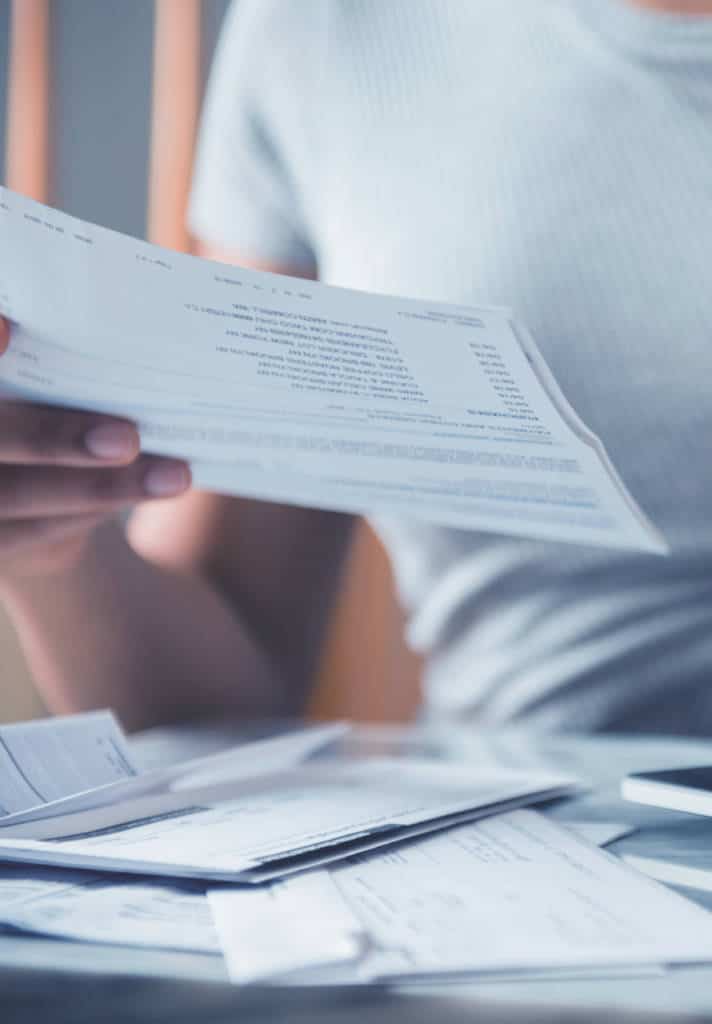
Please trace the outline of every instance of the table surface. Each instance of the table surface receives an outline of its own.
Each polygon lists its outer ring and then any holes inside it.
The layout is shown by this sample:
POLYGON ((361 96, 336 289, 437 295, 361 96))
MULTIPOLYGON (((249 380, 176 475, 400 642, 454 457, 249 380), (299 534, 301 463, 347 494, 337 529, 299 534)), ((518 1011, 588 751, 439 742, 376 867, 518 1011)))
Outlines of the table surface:
MULTIPOLYGON (((712 845, 712 820, 622 802, 618 794, 621 777, 631 771, 712 763, 712 743, 663 737, 593 737, 540 735, 520 728, 484 734, 458 727, 419 726, 406 729, 373 727, 358 729, 343 744, 345 753, 406 756, 410 753, 441 760, 464 759, 483 766, 514 770, 545 770, 574 774, 590 784, 590 791, 547 809, 546 813, 562 821, 610 821, 630 823, 637 831, 609 847, 614 852, 643 852, 654 841, 656 854, 684 851, 686 838, 708 834, 712 845)), ((587 1008, 613 1006, 632 1010, 686 1012, 712 1015, 712 966, 670 969, 657 975, 547 981, 472 982, 402 991, 404 997, 457 999, 461 1011, 466 1000, 513 1004, 546 1004, 587 1008)), ((18 969, 43 977, 45 971, 60 972, 86 972, 94 982, 131 974, 142 985, 151 978, 192 980, 201 983, 227 980, 221 957, 100 945, 0 934, 0 978, 18 969)), ((131 739, 138 759, 145 767, 166 764, 231 745, 245 736, 244 728, 225 726, 150 730, 131 739)), ((684 894, 712 910, 712 894, 687 890, 684 894)), ((257 734, 275 730, 272 725, 253 729, 257 734)))

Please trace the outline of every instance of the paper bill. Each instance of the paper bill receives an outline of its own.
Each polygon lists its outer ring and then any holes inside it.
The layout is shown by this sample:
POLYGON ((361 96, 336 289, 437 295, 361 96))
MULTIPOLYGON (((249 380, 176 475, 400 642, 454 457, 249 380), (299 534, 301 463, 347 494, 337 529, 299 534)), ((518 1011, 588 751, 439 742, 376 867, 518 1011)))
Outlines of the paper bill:
POLYGON ((238 893, 238 898, 233 901, 234 889, 216 890, 209 893, 210 908, 231 979, 241 984, 277 978, 308 968, 355 962, 362 950, 362 928, 359 920, 349 908, 328 872, 320 871, 300 876, 292 881, 275 883, 266 889, 256 889, 238 893))
POLYGON ((220 948, 203 887, 192 883, 125 881, 108 875, 3 865, 0 869, 0 924, 20 931, 76 941, 180 950, 219 955, 220 948))
MULTIPOLYGON (((359 922, 362 954, 353 978, 371 981, 434 981, 461 977, 546 976, 548 972, 578 972, 656 971, 664 964, 712 961, 712 917, 701 908, 636 873, 622 863, 535 811, 520 810, 474 823, 385 852, 363 856, 330 869, 330 877, 351 913, 342 920, 343 935, 354 935, 353 917, 359 922)), ((240 927, 231 925, 243 912, 243 893, 239 890, 215 890, 209 896, 231 975, 238 982, 246 980, 241 972, 247 939, 240 927)), ((273 931, 274 962, 262 957, 262 979, 275 980, 275 966, 284 964, 288 949, 299 949, 302 917, 287 914, 273 931)), ((297 877, 282 883, 296 905, 306 877, 297 877)), ((257 900, 270 901, 269 889, 250 894, 249 916, 258 916, 257 900)), ((323 978, 323 963, 315 962, 316 978, 323 978)), ((287 905, 284 888, 279 898, 287 905)))
POLYGON ((137 773, 129 758, 125 737, 111 714, 105 713, 104 717, 80 716, 44 722, 38 730, 33 723, 7 727, 22 736, 38 735, 38 743, 32 748, 15 746, 17 754, 13 767, 25 778, 38 766, 46 773, 54 771, 55 760, 70 763, 76 772, 71 782, 77 784, 77 773, 83 772, 86 780, 99 778, 93 767, 97 749, 122 752, 121 764, 131 769, 131 774, 93 785, 64 785, 67 795, 0 817, 0 836, 17 835, 35 838, 64 836, 127 823, 137 818, 172 812, 191 805, 196 789, 224 784, 229 787, 251 779, 265 778, 284 772, 306 760, 309 756, 345 734, 349 726, 338 722, 298 729, 162 768, 137 773), (100 725, 111 733, 108 739, 102 735, 100 748, 96 733, 100 725), (55 745, 50 747, 44 736, 53 736, 55 745), (94 757, 87 755, 89 740, 94 757))
POLYGON ((241 796, 231 798, 224 785, 175 795, 187 801, 166 812, 166 804, 151 805, 152 814, 124 826, 77 837, 58 818, 59 832, 65 837, 58 841, 0 838, 0 860, 168 876, 251 882, 284 875, 321 859, 344 857, 356 843, 369 846, 393 842, 419 832, 568 792, 572 781, 561 777, 504 776, 482 780, 447 766, 429 766, 384 760, 380 762, 328 762, 295 768, 282 776, 242 783, 241 796))
MULTIPOLYGON (((231 977, 240 984, 299 972, 299 981, 314 979, 313 967, 329 968, 328 981, 334 982, 334 965, 357 965, 367 941, 361 923, 348 906, 328 871, 315 871, 295 877, 294 884, 278 883, 237 893, 237 908, 232 907, 233 889, 212 890, 213 912, 211 916, 203 884, 195 882, 148 881, 85 871, 72 871, 15 864, 0 866, 0 924, 25 932, 75 941, 185 950, 216 955, 224 948, 231 977), (298 942, 291 928, 285 928, 285 920, 299 926, 298 942)), ((583 831, 590 841, 610 839, 612 826, 603 825, 595 833, 583 831)), ((577 829, 588 829, 586 824, 577 824, 577 829)))
POLYGON ((134 778, 138 773, 122 730, 111 712, 101 711, 0 726, 0 820, 12 821, 22 813, 49 805, 69 796, 134 778))
POLYGON ((457 527, 548 539, 663 552, 666 544, 628 494, 599 443, 567 403, 528 334, 505 309, 456 306, 359 292, 219 264, 164 250, 72 218, 0 188, 0 311, 14 322, 10 349, 0 362, 0 382, 6 393, 34 400, 119 413, 138 420, 144 450, 191 459, 197 485, 227 493, 337 510, 405 515, 457 527))

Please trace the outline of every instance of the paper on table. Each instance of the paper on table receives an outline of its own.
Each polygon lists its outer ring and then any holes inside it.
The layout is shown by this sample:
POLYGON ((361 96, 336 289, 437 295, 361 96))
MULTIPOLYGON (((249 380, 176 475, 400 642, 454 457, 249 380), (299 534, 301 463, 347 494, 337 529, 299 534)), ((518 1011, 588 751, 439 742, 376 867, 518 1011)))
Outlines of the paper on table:
POLYGON ((80 792, 133 778, 137 775, 123 732, 110 711, 101 711, 0 726, 0 817, 11 822, 18 813, 42 806, 80 792))
POLYGON ((151 883, 116 879, 110 876, 79 872, 59 872, 55 869, 5 868, 0 869, 0 923, 21 931, 80 941, 157 948, 188 950, 200 953, 218 954, 220 948, 203 888, 194 883, 151 883))
POLYGON ((579 840, 562 827, 533 811, 518 811, 460 829, 413 846, 334 871, 336 883, 377 944, 400 954, 401 966, 391 963, 390 974, 416 974, 519 970, 529 968, 623 965, 712 961, 712 915, 632 871, 615 858, 579 840))
MULTIPOLYGON (((484 976, 553 970, 612 969, 683 962, 712 961, 712 917, 697 906, 648 880, 536 812, 516 810, 383 853, 368 855, 331 869, 331 878, 361 926, 365 953, 357 971, 363 980, 423 980, 470 975, 484 976)), ((229 923, 241 917, 243 894, 238 890, 215 890, 209 897, 229 967, 238 981, 245 936, 229 923)), ((285 920, 281 936, 275 929, 275 943, 287 936, 295 948, 299 943, 299 919, 285 920)), ((268 890, 253 894, 250 915, 258 914, 257 899, 269 900, 268 890)), ((282 884, 297 889, 305 883, 299 876, 282 884)), ((267 964, 265 976, 274 976, 267 964)))
POLYGON ((478 530, 662 552, 667 546, 627 493, 600 444, 568 406, 531 339, 507 310, 448 305, 359 292, 197 260, 80 221, 0 188, 0 311, 16 322, 10 348, 0 364, 0 379, 6 392, 36 400, 122 413, 138 420, 145 450, 191 458, 196 482, 203 487, 265 499, 357 512, 395 513, 478 530))
POLYGON ((215 890, 209 894, 210 908, 231 979, 242 984, 284 975, 306 968, 356 961, 362 949, 362 927, 359 920, 351 911, 327 872, 321 871, 300 876, 292 882, 279 882, 264 889, 242 891, 236 905, 231 899, 232 890, 215 890))
MULTIPOLYGON (((220 948, 202 884, 149 882, 99 874, 15 865, 0 866, 0 922, 22 931, 78 941, 188 950, 216 954, 220 948)), ((297 886, 274 884, 267 889, 251 890, 241 896, 237 917, 219 892, 214 915, 226 952, 237 951, 237 963, 229 965, 233 979, 242 983, 303 969, 304 965, 351 964, 363 946, 363 930, 325 870, 299 876, 305 884, 297 886), (266 912, 263 895, 269 892, 271 901, 266 912), (308 929, 308 946, 302 932, 302 925, 308 929), (295 929, 299 929, 299 941, 295 942, 295 929), (252 901, 244 897, 254 892, 252 901)), ((613 827, 596 823, 590 833, 588 823, 577 823, 576 830, 602 841, 610 841, 613 827)), ((329 980, 333 983, 334 975, 330 969, 329 980)))
POLYGON ((282 875, 305 865, 305 859, 344 856, 339 847, 359 841, 384 843, 406 837, 411 829, 438 828, 460 816, 474 817, 517 804, 530 803, 569 791, 572 780, 559 777, 504 776, 494 779, 476 779, 450 766, 432 765, 428 772, 424 765, 384 760, 379 762, 325 763, 297 768, 279 779, 244 784, 246 791, 237 799, 225 800, 225 788, 216 787, 221 799, 210 807, 210 790, 190 794, 198 805, 192 812, 179 812, 99 834, 56 842, 0 839, 0 861, 19 861, 178 877, 247 881, 282 875))
MULTIPOLYGON (((28 838, 51 838, 76 834, 130 822, 140 816, 150 816, 191 806, 194 797, 178 795, 187 791, 195 792, 196 788, 226 782, 233 784, 253 778, 264 778, 287 770, 346 733, 350 727, 344 723, 331 723, 297 730, 240 745, 229 749, 87 789, 73 790, 56 800, 0 818, 0 835, 22 836, 28 838)), ((84 755, 81 743, 63 755, 81 762, 84 755)), ((115 723, 117 736, 125 748, 125 739, 115 723)), ((23 768, 22 751, 17 760, 18 770, 23 768)), ((37 753, 37 761, 41 762, 43 754, 37 753)))

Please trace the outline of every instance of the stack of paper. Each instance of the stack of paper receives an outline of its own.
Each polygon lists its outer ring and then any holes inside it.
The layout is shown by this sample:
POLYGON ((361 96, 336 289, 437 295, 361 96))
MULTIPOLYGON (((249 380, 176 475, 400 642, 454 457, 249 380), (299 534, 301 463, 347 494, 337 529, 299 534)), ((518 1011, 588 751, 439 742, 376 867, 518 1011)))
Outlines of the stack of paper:
POLYGON ((659 965, 712 961, 712 917, 705 910, 658 885, 536 812, 521 810, 455 829, 390 851, 367 855, 331 869, 283 881, 266 889, 248 891, 217 889, 208 894, 232 979, 240 983, 269 980, 313 982, 346 981, 431 981, 475 976, 488 977, 656 969, 659 965), (324 940, 318 942, 320 908, 324 908, 324 940))
POLYGON ((140 772, 133 762, 123 733, 110 710, 0 727, 0 756, 3 760, 0 782, 0 835, 51 839, 134 821, 149 814, 180 810, 191 803, 185 792, 227 781, 230 785, 283 773, 347 731, 347 725, 340 723, 294 731, 148 772, 140 772))
MULTIPOLYGON (((18 930, 81 941, 181 950, 220 956, 222 950, 213 924, 204 883, 187 881, 139 880, 133 877, 53 868, 37 868, 13 864, 0 866, 0 923, 18 930)), ((310 948, 300 932, 300 946, 304 962, 312 965, 322 955, 327 936, 323 920, 329 912, 323 901, 324 891, 320 886, 308 908, 308 916, 316 925, 310 948), (319 947, 315 953, 313 948, 318 941, 319 947)), ((626 825, 596 822, 570 826, 587 841, 604 846, 630 831, 626 825)), ((300 900, 310 890, 308 886, 295 888, 271 887, 270 893, 300 900)), ((272 977, 276 972, 275 957, 280 952, 268 944, 264 957, 264 968, 272 977)), ((328 943, 331 957, 337 952, 343 957, 343 937, 334 938, 333 929, 328 943)), ((259 953, 259 936, 268 933, 266 919, 252 946, 251 961, 254 965, 259 953)), ((343 901, 340 897, 330 915, 340 930, 343 901)), ((325 874, 316 872, 307 876, 319 884, 325 874)), ((281 913, 284 905, 275 899, 274 908, 281 913)), ((332 887, 328 894, 333 898, 338 891, 332 887)), ((290 960, 286 965, 291 971, 295 964, 290 960)))
POLYGON ((344 726, 334 725, 304 730, 143 775, 136 773, 118 726, 109 714, 79 717, 72 721, 73 746, 64 766, 62 742, 43 742, 52 735, 56 722, 7 727, 2 734, 9 759, 8 790, 16 794, 20 783, 30 786, 34 799, 51 799, 28 808, 28 792, 12 806, 22 807, 0 819, 0 860, 176 877, 257 882, 506 809, 569 792, 572 781, 561 777, 501 776, 487 779, 460 768, 413 761, 304 762, 308 755, 344 731, 344 726), (58 767, 65 767, 66 778, 50 792, 40 784, 58 767), (64 795, 77 778, 84 789, 76 795, 64 795), (81 775, 82 749, 92 750, 81 775))
POLYGON ((203 885, 196 882, 149 881, 85 871, 69 871, 53 868, 33 868, 26 865, 1 865, 0 870, 0 924, 15 930, 77 941, 162 949, 182 950, 219 956, 220 948, 203 885))
POLYGON ((341 726, 295 732, 163 771, 139 773, 120 729, 108 713, 1 728, 0 745, 5 759, 1 791, 7 832, 40 829, 66 834, 67 823, 91 822, 120 807, 129 818, 140 806, 170 806, 150 821, 131 821, 94 834, 44 841, 10 838, 0 841, 0 859, 23 862, 0 869, 0 923, 15 929, 78 940, 186 950, 216 956, 223 950, 232 978, 239 983, 270 980, 304 983, 433 981, 463 978, 657 970, 664 964, 712 961, 712 916, 595 849, 588 840, 603 843, 621 834, 622 825, 578 826, 579 836, 532 811, 503 809, 556 790, 553 779, 472 779, 463 765, 435 765, 419 761, 310 762, 304 758, 344 730, 341 726), (216 887, 216 879, 249 882, 275 877, 280 880, 264 886, 216 887), (383 843, 390 847, 353 856, 353 850, 383 843), (118 865, 128 872, 118 878, 104 870, 118 865), (78 863, 86 870, 71 872, 57 866, 78 863), (330 870, 302 868, 333 860, 330 870), (180 874, 198 876, 204 882, 173 879, 180 874), (132 879, 136 872, 171 877, 132 879), (198 794, 213 801, 193 806, 198 794), (53 867, 27 867, 28 859, 53 867), (476 822, 462 820, 484 814, 491 816, 476 822))
POLYGON ((111 712, 97 712, 0 727, 0 819, 7 822, 19 819, 23 812, 56 806, 64 798, 90 790, 96 790, 137 776, 138 770, 132 759, 124 735, 111 712))

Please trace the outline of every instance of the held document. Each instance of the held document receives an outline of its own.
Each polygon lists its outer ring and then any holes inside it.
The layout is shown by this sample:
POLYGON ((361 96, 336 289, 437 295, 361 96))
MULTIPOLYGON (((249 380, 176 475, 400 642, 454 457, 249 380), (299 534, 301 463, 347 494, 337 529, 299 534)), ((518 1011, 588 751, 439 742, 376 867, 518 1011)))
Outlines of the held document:
POLYGON ((13 322, 11 346, 0 362, 0 388, 14 397, 125 415, 138 421, 144 451, 189 458, 197 486, 231 494, 351 512, 416 517, 443 525, 554 540, 664 553, 666 544, 626 490, 601 445, 567 403, 528 333, 505 308, 459 306, 362 292, 225 265, 172 252, 79 220, 0 188, 0 312, 13 322))

